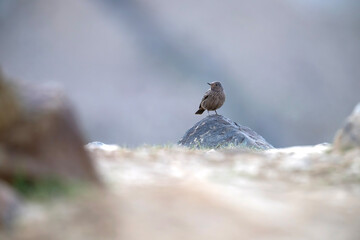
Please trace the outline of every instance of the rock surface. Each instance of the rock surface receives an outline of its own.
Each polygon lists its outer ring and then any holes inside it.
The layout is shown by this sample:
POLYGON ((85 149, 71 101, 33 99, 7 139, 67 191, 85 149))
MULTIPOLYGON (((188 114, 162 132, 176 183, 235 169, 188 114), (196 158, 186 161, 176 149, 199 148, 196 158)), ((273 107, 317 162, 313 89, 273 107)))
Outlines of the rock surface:
POLYGON ((251 129, 247 127, 239 125, 227 118, 220 115, 209 115, 200 121, 196 123, 193 127, 189 129, 178 143, 179 145, 183 146, 201 148, 216 148, 230 146, 239 146, 251 149, 255 149, 262 150, 271 149, 274 147, 267 142, 264 138, 251 129))
POLYGON ((62 93, 58 90, 41 89, 17 84, 8 81, 0 72, 0 178, 12 183, 20 174, 23 179, 34 180, 41 179, 49 177, 53 178, 81 180, 88 181, 99 182, 90 158, 85 151, 83 147, 84 143, 70 107, 62 93))
POLYGON ((344 126, 339 130, 338 131, 335 137, 334 142, 334 149, 343 151, 358 147, 360 147, 360 103, 358 103, 356 107, 354 109, 352 113, 347 119, 344 126))
POLYGON ((10 227, 17 212, 20 205, 19 203, 20 203, 18 198, 14 191, 8 186, 4 183, 0 181, 0 228, 3 228, 10 227))

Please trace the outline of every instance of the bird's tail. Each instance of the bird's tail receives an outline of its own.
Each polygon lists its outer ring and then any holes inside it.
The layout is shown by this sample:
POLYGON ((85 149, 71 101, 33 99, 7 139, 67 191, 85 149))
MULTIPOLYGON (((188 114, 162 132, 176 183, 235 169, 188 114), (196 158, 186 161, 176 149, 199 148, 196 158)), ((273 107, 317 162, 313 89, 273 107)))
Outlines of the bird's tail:
POLYGON ((201 114, 206 110, 202 108, 201 108, 194 114, 201 114))

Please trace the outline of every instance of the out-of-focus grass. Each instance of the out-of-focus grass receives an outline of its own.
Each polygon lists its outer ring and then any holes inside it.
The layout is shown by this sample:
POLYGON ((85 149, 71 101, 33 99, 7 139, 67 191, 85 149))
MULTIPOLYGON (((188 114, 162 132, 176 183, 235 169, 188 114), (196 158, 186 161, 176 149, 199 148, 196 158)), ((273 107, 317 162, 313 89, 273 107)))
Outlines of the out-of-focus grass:
POLYGON ((22 174, 18 174, 15 178, 12 183, 13 188, 22 196, 28 200, 43 201, 55 199, 61 197, 69 197, 74 196, 81 193, 87 188, 87 184, 83 182, 77 181, 71 181, 62 179, 55 177, 48 177, 34 180, 30 180, 26 176, 22 174))

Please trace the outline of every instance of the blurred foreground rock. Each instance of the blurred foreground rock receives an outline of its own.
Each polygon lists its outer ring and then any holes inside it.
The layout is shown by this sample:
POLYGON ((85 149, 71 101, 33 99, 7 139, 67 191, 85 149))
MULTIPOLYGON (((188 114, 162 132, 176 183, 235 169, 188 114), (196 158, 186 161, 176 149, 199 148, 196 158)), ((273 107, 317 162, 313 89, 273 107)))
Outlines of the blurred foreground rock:
POLYGON ((245 148, 263 150, 274 148, 264 138, 251 129, 247 127, 239 125, 231 120, 220 115, 209 115, 200 121, 196 123, 193 127, 189 129, 178 143, 179 145, 183 146, 201 148, 217 148, 229 146, 240 146, 245 148))
POLYGON ((15 193, 13 189, 12 189, 3 182, 0 181, 0 228, 9 227, 10 227, 11 224, 18 210, 20 203, 16 193, 15 193))
POLYGON ((358 147, 360 147, 360 103, 358 103, 356 107, 354 109, 352 113, 347 119, 344 125, 337 133, 334 140, 334 149, 343 151, 358 147))
MULTIPOLYGON (((7 182, 12 186, 16 186, 21 180, 21 184, 32 184, 50 179, 55 179, 59 181, 76 180, 83 182, 100 183, 90 158, 83 148, 83 140, 76 123, 69 105, 66 100, 59 91, 53 90, 48 90, 22 85, 6 79, 0 71, 0 179, 7 182)), ((6 189, 0 184, 0 225, 7 225, 11 219, 13 202, 15 198, 11 194, 12 189, 6 189)))
POLYGON ((97 182, 98 180, 94 169, 91 160, 83 148, 83 140, 69 105, 63 95, 57 90, 41 89, 28 86, 15 85, 6 81, 0 73, 0 159, 0 178, 4 179, 10 182, 20 175, 24 178, 33 179, 37 179, 47 177, 55 177, 88 181, 97 182))

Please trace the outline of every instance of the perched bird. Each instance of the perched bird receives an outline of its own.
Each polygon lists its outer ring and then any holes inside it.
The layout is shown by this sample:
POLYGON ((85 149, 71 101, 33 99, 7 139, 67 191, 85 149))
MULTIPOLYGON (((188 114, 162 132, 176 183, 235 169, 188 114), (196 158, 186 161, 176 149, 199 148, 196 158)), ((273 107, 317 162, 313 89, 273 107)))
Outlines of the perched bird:
POLYGON ((222 86, 220 82, 211 82, 213 83, 208 83, 211 87, 204 95, 199 106, 199 110, 194 114, 202 114, 205 110, 210 111, 215 111, 216 115, 218 115, 217 114, 216 110, 220 108, 223 104, 225 101, 225 94, 222 86))

